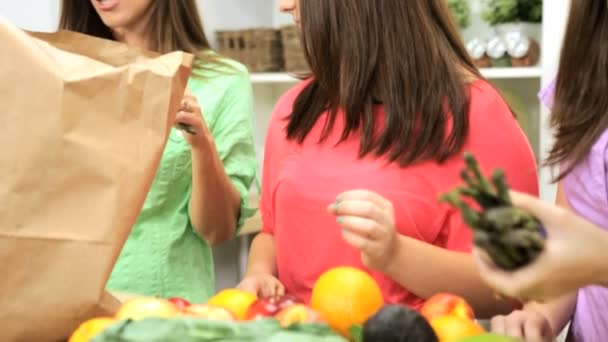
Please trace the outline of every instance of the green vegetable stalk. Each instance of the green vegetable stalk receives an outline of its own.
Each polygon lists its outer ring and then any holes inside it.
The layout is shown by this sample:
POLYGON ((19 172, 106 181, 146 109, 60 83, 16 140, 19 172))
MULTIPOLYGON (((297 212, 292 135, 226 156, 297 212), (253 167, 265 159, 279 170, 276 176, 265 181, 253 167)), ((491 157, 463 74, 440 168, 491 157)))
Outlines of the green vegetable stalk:
POLYGON ((466 168, 461 172, 461 177, 466 185, 459 187, 441 196, 441 201, 451 205, 459 210, 466 224, 472 228, 474 233, 474 244, 488 253, 490 257, 497 266, 505 270, 515 270, 532 262, 544 248, 544 242, 543 229, 539 221, 528 213, 514 207, 509 196, 509 189, 502 170, 496 170, 489 181, 484 177, 475 158, 470 154, 466 152, 465 157, 466 168), (479 205, 481 211, 476 211, 464 201, 462 197, 471 199, 479 205))

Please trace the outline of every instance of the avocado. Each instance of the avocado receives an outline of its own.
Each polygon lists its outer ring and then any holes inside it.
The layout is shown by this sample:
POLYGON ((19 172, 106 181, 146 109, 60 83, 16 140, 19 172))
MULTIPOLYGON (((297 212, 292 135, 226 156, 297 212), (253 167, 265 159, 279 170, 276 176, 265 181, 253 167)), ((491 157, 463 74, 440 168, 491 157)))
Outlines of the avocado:
POLYGON ((363 327, 363 342, 438 342, 438 339, 432 328, 425 318, 422 317, 418 312, 400 305, 386 305, 366 322, 363 327))
POLYGON ((523 342, 521 340, 509 337, 497 335, 496 334, 486 333, 487 334, 483 334, 471 337, 464 338, 458 341, 459 342, 523 342))

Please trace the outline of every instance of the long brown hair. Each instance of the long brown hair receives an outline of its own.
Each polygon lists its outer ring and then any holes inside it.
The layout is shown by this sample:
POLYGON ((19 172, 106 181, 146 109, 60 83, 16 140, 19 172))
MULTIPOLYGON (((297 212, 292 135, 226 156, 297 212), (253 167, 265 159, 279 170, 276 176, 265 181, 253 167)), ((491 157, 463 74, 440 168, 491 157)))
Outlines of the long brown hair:
POLYGON ((399 0, 300 0, 300 10, 303 46, 312 71, 312 81, 296 99, 287 129, 287 138, 302 143, 324 111, 330 111, 322 138, 326 139, 340 110, 345 112, 345 127, 342 133, 342 141, 359 129, 362 133, 359 155, 364 156, 371 153, 388 156, 391 162, 397 161, 402 166, 430 159, 442 162, 461 150, 468 133, 469 92, 465 77, 482 78, 470 59, 444 0, 405 1, 399 0), (374 104, 382 102, 386 114, 384 127, 378 127, 374 119, 374 104))
MULTIPOLYGON (((151 14, 147 29, 150 33, 150 49, 159 53, 167 53, 175 51, 183 51, 195 55, 195 68, 195 72, 210 68, 210 64, 221 64, 225 66, 230 66, 221 60, 217 54, 210 54, 211 48, 209 41, 206 36, 195 0, 189 0, 169 1, 164 0, 160 1, 153 1, 149 10, 151 14)), ((114 39, 111 29, 105 25, 90 0, 62 0, 62 9, 59 28, 74 31, 106 39, 114 39)))
POLYGON ((556 141, 550 152, 547 163, 554 166, 563 162, 567 162, 567 166, 560 174, 556 180, 562 180, 579 163, 588 155, 592 146, 608 126, 608 10, 606 1, 594 0, 572 0, 569 18, 564 43, 562 48, 560 65, 556 83, 555 98, 551 119, 552 126, 555 130, 556 141))

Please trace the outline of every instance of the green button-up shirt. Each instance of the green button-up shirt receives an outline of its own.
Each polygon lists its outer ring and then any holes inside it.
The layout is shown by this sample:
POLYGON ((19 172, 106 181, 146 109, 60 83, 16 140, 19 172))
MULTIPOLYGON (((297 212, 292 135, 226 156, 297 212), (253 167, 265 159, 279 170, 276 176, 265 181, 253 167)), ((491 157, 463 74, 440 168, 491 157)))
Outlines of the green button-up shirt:
MULTIPOLYGON (((205 302, 214 292, 214 267, 211 248, 194 231, 189 218, 189 204, 192 188, 192 166, 190 146, 174 128, 170 135, 155 178, 142 210, 113 270, 107 288, 112 291, 155 296, 167 298, 177 296, 193 302, 205 302)), ((229 70, 224 66, 215 70, 197 69, 189 81, 188 88, 197 98, 202 109, 204 119, 214 138, 217 150, 229 177, 241 196, 241 211, 239 225, 254 213, 253 209, 247 207, 249 190, 256 176, 257 164, 254 150, 252 120, 253 116, 253 95, 248 73, 245 67, 232 61, 227 61, 235 70, 229 70)))

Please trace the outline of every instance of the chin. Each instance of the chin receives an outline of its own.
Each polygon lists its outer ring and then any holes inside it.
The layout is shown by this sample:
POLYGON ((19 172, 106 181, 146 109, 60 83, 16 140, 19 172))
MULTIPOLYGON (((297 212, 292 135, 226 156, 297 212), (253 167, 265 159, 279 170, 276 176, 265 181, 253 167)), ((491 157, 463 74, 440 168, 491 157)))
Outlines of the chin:
POLYGON ((129 20, 123 16, 116 14, 109 14, 101 15, 100 13, 100 17, 103 23, 111 29, 113 30, 117 30, 124 27, 128 27, 130 22, 130 20, 129 20))

